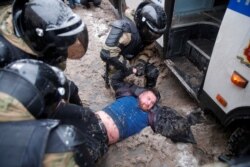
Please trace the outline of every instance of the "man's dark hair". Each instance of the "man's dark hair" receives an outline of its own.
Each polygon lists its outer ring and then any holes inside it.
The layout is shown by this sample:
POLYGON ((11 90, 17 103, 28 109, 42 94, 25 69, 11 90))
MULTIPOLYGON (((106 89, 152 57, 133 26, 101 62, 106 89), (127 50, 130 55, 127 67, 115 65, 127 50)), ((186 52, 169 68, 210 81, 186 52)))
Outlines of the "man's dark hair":
POLYGON ((161 98, 160 92, 155 88, 148 88, 144 90, 144 92, 149 91, 151 91, 156 97, 156 102, 160 102, 159 101, 161 98))

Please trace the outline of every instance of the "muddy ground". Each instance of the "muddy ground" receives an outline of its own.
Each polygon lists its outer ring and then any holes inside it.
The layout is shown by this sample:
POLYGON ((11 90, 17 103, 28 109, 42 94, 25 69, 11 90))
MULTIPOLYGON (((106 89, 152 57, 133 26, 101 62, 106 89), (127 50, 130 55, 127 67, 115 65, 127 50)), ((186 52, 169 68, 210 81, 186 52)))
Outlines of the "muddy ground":
MULTIPOLYGON (((153 133, 153 132, 149 127, 144 129, 141 133, 111 146, 107 154, 99 161, 98 166, 107 167, 113 166, 118 167, 176 167, 197 167, 217 161, 218 155, 225 151, 226 139, 227 136, 222 127, 217 124, 213 119, 206 115, 205 114, 205 119, 202 123, 192 126, 192 131, 197 142, 196 145, 179 143, 174 143, 169 139, 153 133)), ((93 110, 96 111, 101 109, 114 100, 114 96, 111 90, 105 88, 102 76, 104 72, 104 65, 99 56, 102 45, 104 43, 110 28, 109 25, 115 19, 115 15, 110 4, 107 0, 103 0, 100 7, 94 7, 93 5, 88 9, 78 5, 74 11, 82 17, 88 28, 89 36, 89 45, 88 50, 85 56, 79 60, 69 60, 67 64, 66 74, 71 79, 79 86, 80 94, 82 101, 93 110)), ((161 104, 171 107, 175 109, 184 116, 192 111, 197 109, 197 104, 190 97, 161 61, 158 60, 161 73, 156 87, 161 91, 161 104)))

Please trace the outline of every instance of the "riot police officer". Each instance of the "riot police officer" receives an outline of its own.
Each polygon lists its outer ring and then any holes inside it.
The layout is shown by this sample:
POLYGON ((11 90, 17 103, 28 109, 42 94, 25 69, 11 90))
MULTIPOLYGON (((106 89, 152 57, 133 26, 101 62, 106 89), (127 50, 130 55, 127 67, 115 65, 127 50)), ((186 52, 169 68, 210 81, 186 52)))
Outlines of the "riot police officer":
MULTIPOLYGON (((81 58, 86 52, 88 44, 88 34, 86 26, 79 16, 73 13, 69 7, 60 0, 15 0, 12 5, 3 10, 0 17, 0 68, 18 59, 30 58, 39 60, 58 67, 63 70, 66 68, 66 62, 67 58, 81 58)), ((78 95, 78 87, 71 81, 70 102, 77 104, 82 104, 78 95)))
POLYGON ((154 41, 160 37, 165 31, 167 27, 166 26, 167 17, 165 12, 160 6, 148 1, 140 3, 134 14, 134 17, 125 17, 121 20, 118 20, 113 23, 111 30, 107 38, 104 46, 101 51, 100 55, 103 61, 106 62, 106 76, 105 74, 106 83, 108 84, 108 79, 107 74, 110 65, 115 67, 115 69, 126 70, 131 65, 137 68, 138 73, 137 74, 138 76, 145 75, 146 81, 146 87, 154 87, 156 83, 159 73, 157 68, 153 65, 151 61, 153 56, 155 55, 154 50, 154 41))
POLYGON ((0 162, 1 166, 6 166, 10 167, 15 166, 76 166, 93 166, 95 161, 104 154, 107 148, 106 141, 106 134, 104 134, 94 113, 90 110, 81 106, 70 104, 61 105, 64 99, 64 94, 68 91, 67 80, 62 71, 54 67, 48 65, 40 61, 28 59, 23 59, 12 63, 0 70, 0 126, 1 134, 0 147, 1 151, 0 156, 0 162), (72 114, 71 118, 65 116, 59 108, 72 114), (76 118, 74 112, 75 108, 81 116, 81 119, 76 118), (58 111, 61 116, 59 120, 53 119, 58 111))

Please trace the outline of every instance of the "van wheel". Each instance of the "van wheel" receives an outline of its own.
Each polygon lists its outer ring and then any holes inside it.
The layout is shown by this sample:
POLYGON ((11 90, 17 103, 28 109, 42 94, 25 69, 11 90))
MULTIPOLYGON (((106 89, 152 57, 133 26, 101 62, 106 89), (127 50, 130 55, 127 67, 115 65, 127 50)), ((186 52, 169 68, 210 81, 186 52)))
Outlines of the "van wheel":
POLYGON ((228 149, 231 153, 232 155, 236 156, 248 154, 250 153, 250 131, 242 128, 237 128, 231 135, 228 141, 228 149))

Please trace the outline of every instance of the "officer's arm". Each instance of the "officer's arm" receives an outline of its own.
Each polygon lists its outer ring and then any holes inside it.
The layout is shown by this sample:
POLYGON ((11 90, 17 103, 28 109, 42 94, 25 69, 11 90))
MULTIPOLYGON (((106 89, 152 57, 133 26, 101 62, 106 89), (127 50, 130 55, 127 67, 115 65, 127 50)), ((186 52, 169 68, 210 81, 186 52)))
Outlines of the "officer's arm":
POLYGON ((110 51, 108 50, 102 49, 101 52, 101 54, 100 54, 103 61, 109 64, 114 66, 115 68, 119 70, 126 71, 127 69, 126 65, 119 61, 118 57, 119 56, 115 57, 110 56, 110 51))
POLYGON ((151 60, 150 60, 155 54, 153 50, 154 50, 154 45, 150 45, 146 47, 136 56, 136 58, 131 60, 132 63, 137 70, 137 71, 136 75, 139 76, 145 75, 146 71, 144 70, 146 70, 146 66, 150 63, 151 60))
POLYGON ((133 73, 133 72, 130 68, 129 70, 123 71, 120 70, 116 72, 116 73, 112 75, 111 80, 111 85, 115 92, 117 93, 117 90, 118 92, 120 88, 128 88, 129 86, 129 84, 125 82, 124 83, 124 78, 133 73))
POLYGON ((111 80, 111 85, 115 92, 117 98, 124 96, 132 95, 136 97, 138 97, 144 90, 145 92, 145 88, 138 86, 137 85, 125 82, 124 79, 125 77, 133 73, 134 74, 136 74, 136 69, 134 68, 132 68, 126 71, 120 71, 122 70, 117 71, 112 77, 111 80))
POLYGON ((159 55, 158 51, 155 46, 155 43, 152 43, 152 44, 145 46, 141 52, 135 57, 137 58, 132 61, 134 61, 133 64, 141 63, 139 62, 142 61, 149 63, 153 63, 152 61, 153 59, 151 58, 157 57, 155 56, 159 55))
POLYGON ((159 71, 155 65, 156 64, 156 60, 155 57, 159 55, 158 51, 156 48, 154 43, 151 44, 146 47, 145 47, 143 51, 138 54, 137 59, 135 59, 135 63, 134 61, 135 66, 140 66, 140 68, 144 70, 142 74, 143 75, 145 75, 146 79, 146 87, 155 87, 157 80, 157 79, 159 75, 159 71))
POLYGON ((125 32, 128 30, 124 29, 124 28, 122 20, 116 20, 112 25, 111 31, 110 32, 105 42, 105 44, 102 50, 101 51, 100 56, 104 62, 110 63, 112 65, 119 69, 123 70, 124 66, 123 63, 118 60, 118 57, 123 48, 128 45, 131 40, 131 33, 130 33, 125 32))
POLYGON ((90 108, 73 104, 67 103, 65 103, 61 102, 57 107, 56 111, 50 115, 50 118, 62 120, 68 119, 72 120, 76 119, 80 120, 84 118, 86 113, 92 112, 92 110, 90 108))

